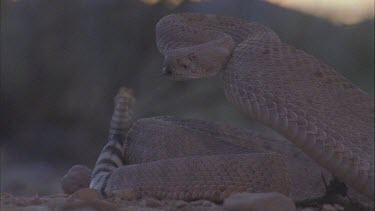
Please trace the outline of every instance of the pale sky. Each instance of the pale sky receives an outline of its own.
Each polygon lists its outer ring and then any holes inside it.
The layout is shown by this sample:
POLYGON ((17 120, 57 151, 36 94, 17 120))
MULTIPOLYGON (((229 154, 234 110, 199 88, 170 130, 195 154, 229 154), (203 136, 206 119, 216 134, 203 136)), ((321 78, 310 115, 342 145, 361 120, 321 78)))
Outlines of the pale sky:
POLYGON ((267 2, 278 5, 282 7, 293 9, 298 11, 319 17, 327 19, 332 22, 336 24, 350 25, 359 23, 365 20, 372 19, 374 18, 374 0, 264 0, 267 2))
MULTIPOLYGON (((269 3, 277 5, 282 7, 291 9, 296 10, 308 14, 326 19, 335 24, 342 25, 350 25, 359 23, 366 20, 374 18, 374 0, 263 0, 269 3)), ((177 6, 185 0, 140 0, 143 2, 151 5, 156 4, 161 2, 176 6, 177 6)), ((209 1, 207 0, 189 0, 192 2, 209 1)))

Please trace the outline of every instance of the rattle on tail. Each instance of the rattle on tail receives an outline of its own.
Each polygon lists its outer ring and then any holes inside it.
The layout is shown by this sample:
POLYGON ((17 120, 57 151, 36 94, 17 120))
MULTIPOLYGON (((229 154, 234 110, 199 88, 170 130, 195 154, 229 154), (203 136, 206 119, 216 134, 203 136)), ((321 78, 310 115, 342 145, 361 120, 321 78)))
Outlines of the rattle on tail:
POLYGON ((108 142, 103 148, 95 165, 92 176, 90 187, 100 191, 104 194, 104 190, 106 186, 107 181, 113 171, 124 164, 124 160, 125 148, 124 143, 126 136, 127 132, 131 126, 132 118, 132 112, 135 101, 134 95, 131 89, 121 87, 119 91, 114 100, 114 112, 110 124, 110 128, 109 133, 108 142))

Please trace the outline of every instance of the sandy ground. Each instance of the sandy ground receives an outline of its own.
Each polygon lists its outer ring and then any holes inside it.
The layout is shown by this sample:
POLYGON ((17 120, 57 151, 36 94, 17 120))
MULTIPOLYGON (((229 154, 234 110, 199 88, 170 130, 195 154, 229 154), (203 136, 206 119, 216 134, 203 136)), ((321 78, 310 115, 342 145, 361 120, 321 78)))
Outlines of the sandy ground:
MULTIPOLYGON (((105 199, 96 191, 92 189, 82 189, 70 195, 66 194, 58 194, 41 197, 37 195, 30 197, 17 197, 7 193, 1 193, 1 211, 19 211, 23 210, 30 211, 65 210, 73 210, 112 211, 138 211, 175 210, 187 211, 204 210, 210 211, 219 210, 224 210, 222 204, 217 204, 204 200, 200 200, 191 202, 187 202, 179 200, 159 200, 152 198, 144 198, 132 201, 128 201, 116 196, 105 199)), ((297 207, 297 211, 316 211, 320 210, 329 211, 351 210, 355 211, 366 210, 373 210, 356 205, 349 205, 341 206, 337 204, 325 204, 321 205, 317 204, 313 207, 297 207)))
MULTIPOLYGON (((113 196, 105 199, 97 192, 91 189, 82 189, 71 194, 64 194, 61 185, 63 175, 68 171, 62 167, 61 169, 42 163, 34 163, 32 164, 17 164, 2 166, 3 170, 2 175, 2 187, 0 201, 1 199, 0 211, 16 211, 20 210, 33 211, 58 210, 121 210, 136 210, 140 211, 163 210, 182 210, 186 211, 203 210, 223 210, 223 205, 214 203, 204 200, 189 202, 178 200, 159 200, 151 198, 142 198, 137 200, 129 201, 118 195, 113 196), (39 193, 40 195, 34 194, 39 193)), ((357 204, 344 203, 332 204, 313 203, 306 207, 297 207, 297 210, 312 211, 322 210, 329 211, 351 210, 355 211, 360 210, 374 210, 357 204)))

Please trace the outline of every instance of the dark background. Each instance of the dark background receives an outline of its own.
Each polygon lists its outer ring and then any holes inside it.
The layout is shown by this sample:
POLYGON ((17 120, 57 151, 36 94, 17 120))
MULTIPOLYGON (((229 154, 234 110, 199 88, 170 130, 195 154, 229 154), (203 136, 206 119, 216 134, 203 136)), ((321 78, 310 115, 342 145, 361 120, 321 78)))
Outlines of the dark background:
POLYGON ((309 53, 331 65, 365 91, 373 95, 374 91, 374 20, 348 26, 336 25, 322 19, 260 1, 240 0, 221 0, 199 3, 185 2, 175 7, 164 4, 149 5, 137 0, 87 0, 47 1, 3 0, 1 6, 1 123, 0 131, 1 153, 1 190, 20 195, 43 194, 60 192, 59 180, 72 165, 81 163, 92 167, 101 149, 106 142, 107 133, 113 105, 112 100, 120 85, 134 88, 137 99, 136 118, 164 115, 176 115, 182 117, 197 118, 224 122, 244 127, 253 127, 268 134, 272 132, 253 122, 234 109, 225 99, 219 78, 182 82, 174 82, 160 77, 163 56, 158 53, 155 43, 155 24, 162 16, 175 12, 199 12, 233 16, 261 23, 273 29, 283 41, 309 53))

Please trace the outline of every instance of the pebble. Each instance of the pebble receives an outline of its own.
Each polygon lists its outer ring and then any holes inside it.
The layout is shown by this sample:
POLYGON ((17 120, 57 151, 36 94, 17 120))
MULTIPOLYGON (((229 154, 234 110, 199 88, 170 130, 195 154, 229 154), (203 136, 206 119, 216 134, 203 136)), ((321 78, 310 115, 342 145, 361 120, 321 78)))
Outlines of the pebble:
POLYGON ((231 211, 261 211, 265 210, 270 211, 295 211, 296 209, 295 205, 291 199, 279 193, 273 192, 271 193, 240 193, 234 194, 225 199, 223 206, 224 210, 231 211))
POLYGON ((88 188, 90 184, 92 171, 87 167, 82 165, 76 165, 69 169, 69 170, 67 174, 61 179, 61 183, 63 191, 67 194, 71 194, 83 188, 88 188))

